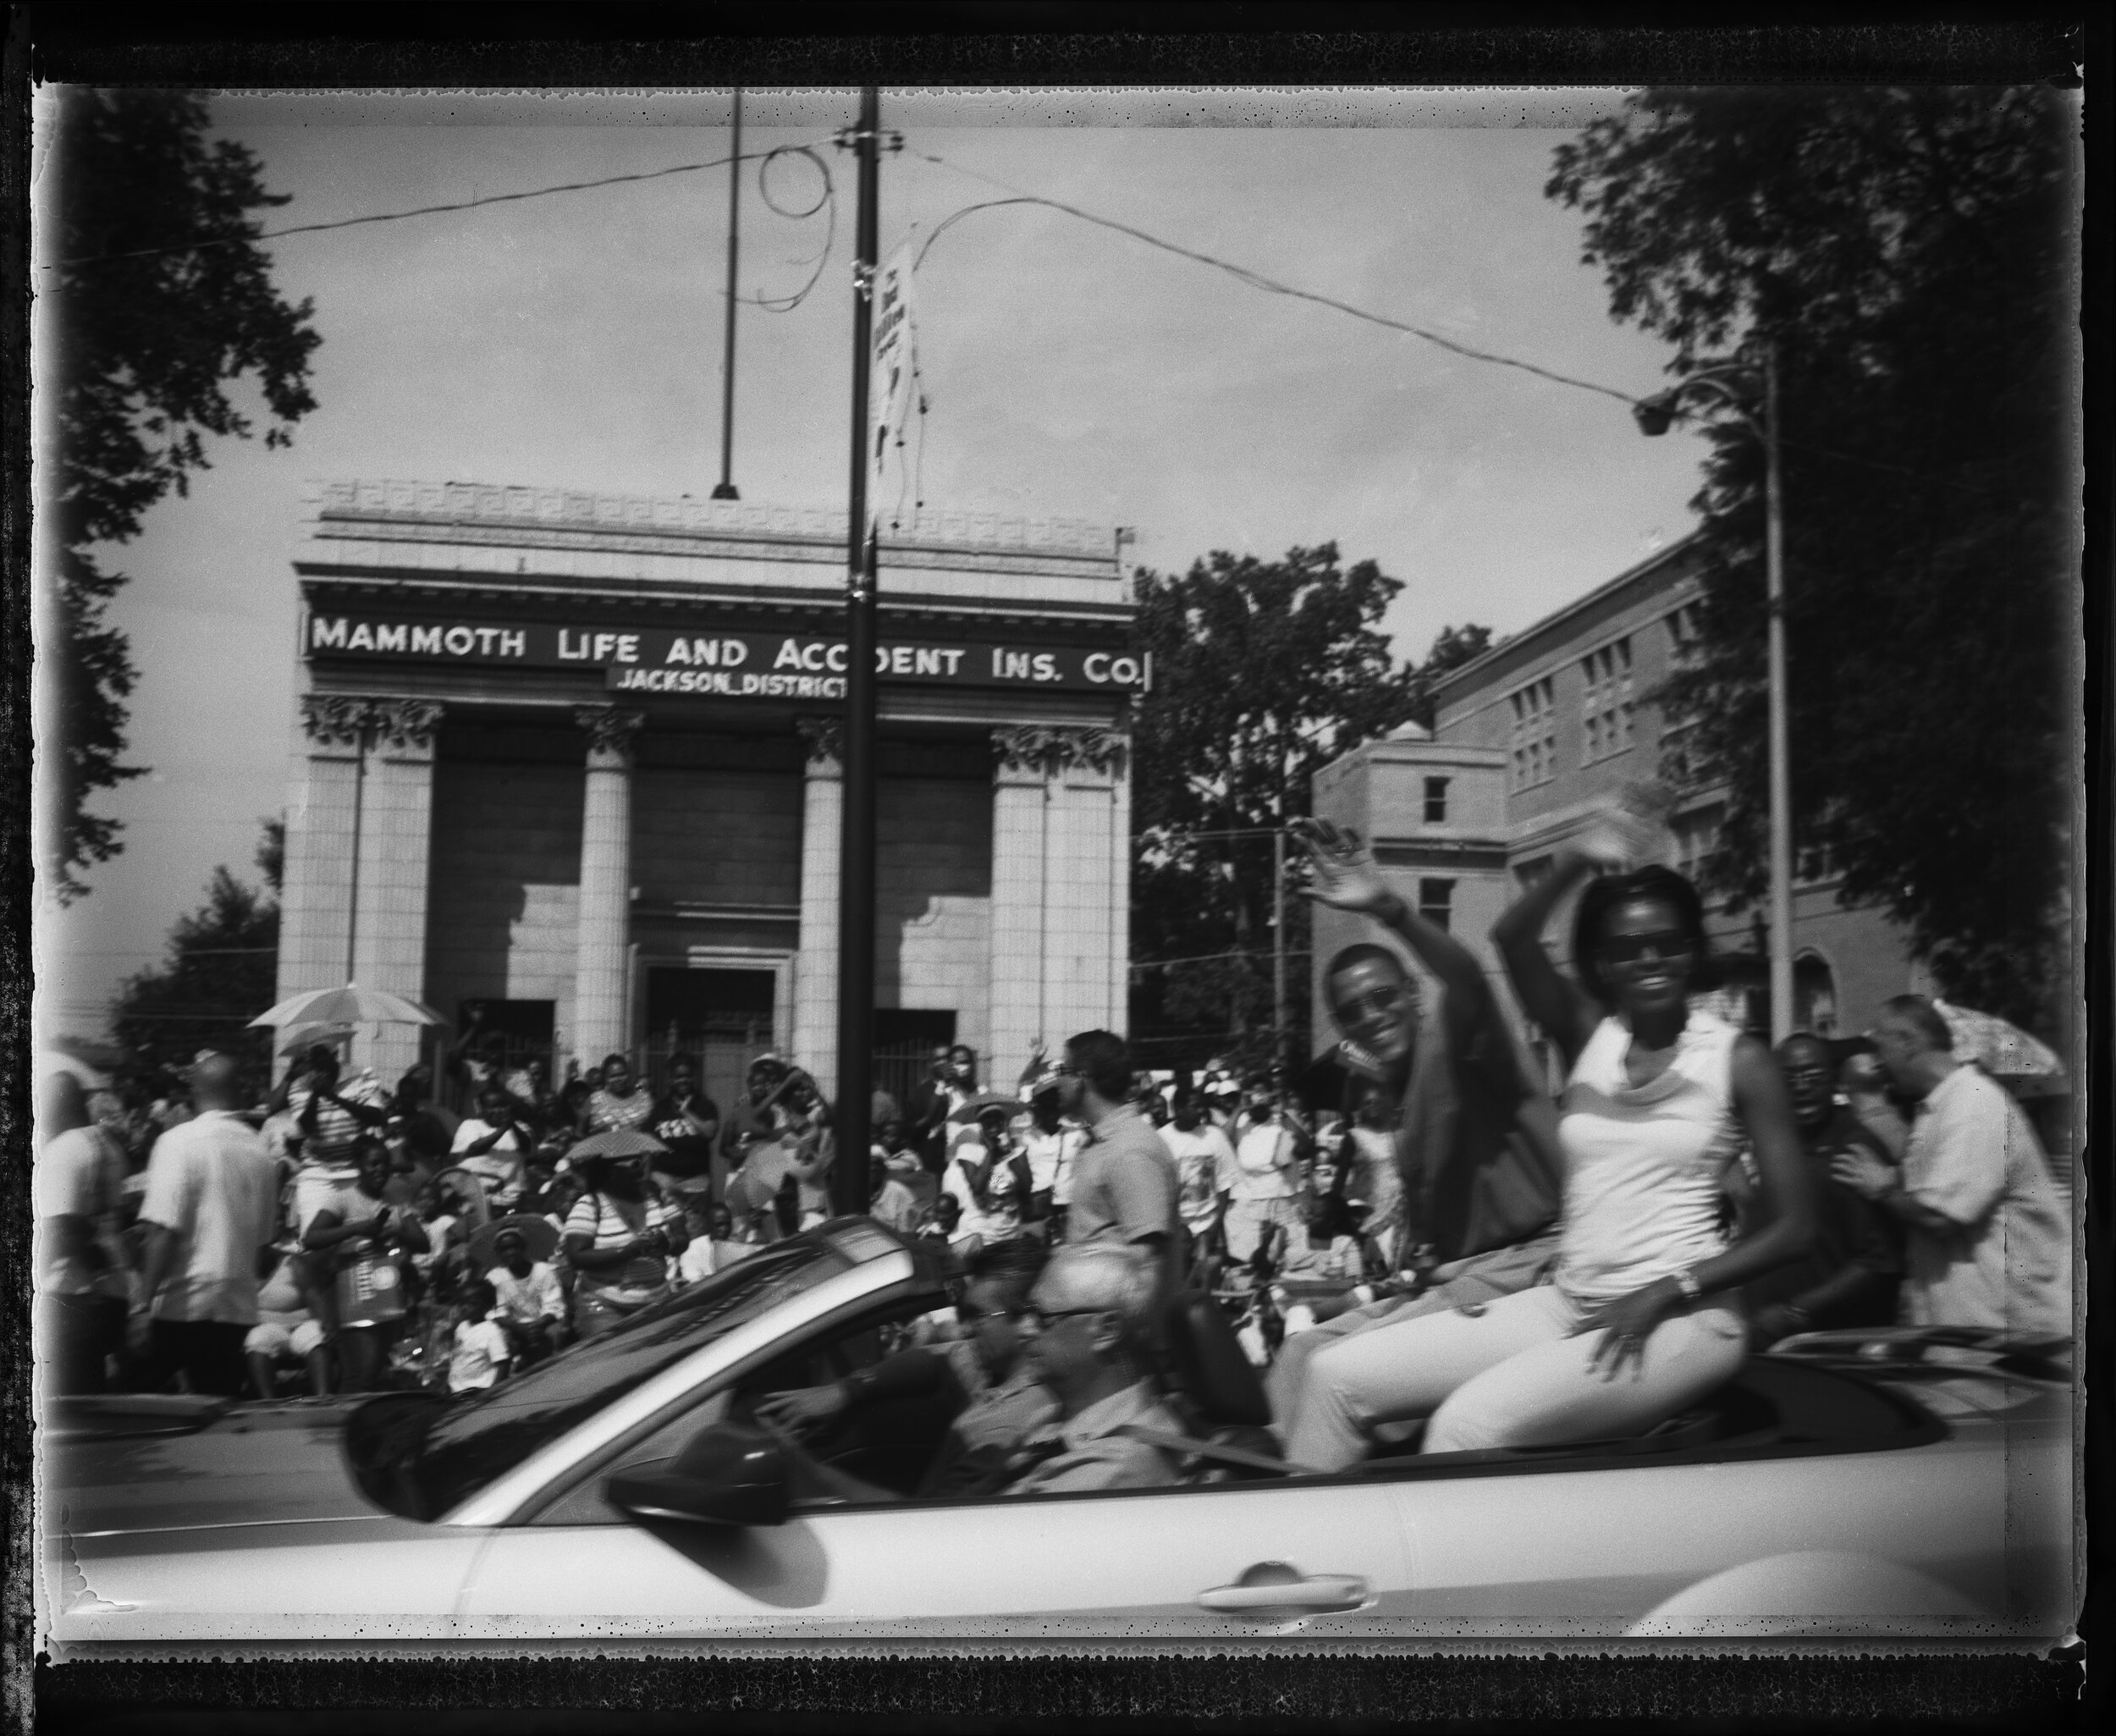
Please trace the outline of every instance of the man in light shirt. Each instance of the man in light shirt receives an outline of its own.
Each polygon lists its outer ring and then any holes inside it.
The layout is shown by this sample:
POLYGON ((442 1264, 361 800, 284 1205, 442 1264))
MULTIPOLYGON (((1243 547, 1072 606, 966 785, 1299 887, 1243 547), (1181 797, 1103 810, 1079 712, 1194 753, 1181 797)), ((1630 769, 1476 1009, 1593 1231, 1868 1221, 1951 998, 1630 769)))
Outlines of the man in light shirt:
POLYGON ((1298 1204, 1298 1143, 1268 1086, 1251 1088, 1247 1108, 1237 1124, 1225 1236, 1230 1259, 1245 1263, 1254 1258, 1270 1227, 1276 1226, 1292 1236, 1303 1228, 1298 1204))
POLYGON ((1176 1099, 1171 1125, 1160 1130, 1162 1139, 1176 1159, 1178 1174, 1178 1210, 1189 1244, 1187 1263, 1194 1271, 1199 1257, 1214 1250, 1221 1226, 1223 1193, 1231 1187, 1236 1170, 1236 1154, 1225 1133, 1208 1119, 1200 1094, 1185 1090, 1176 1099))
POLYGON ((1836 1178, 1876 1204, 1904 1227, 1906 1273, 1901 1303, 1905 1324, 1992 1327, 2026 1341, 2070 1340, 2074 1331, 2070 1225, 2045 1157, 2025 1114, 2001 1083, 1953 1055, 1951 1033, 1938 1011, 1921 997, 1903 995, 1887 1002, 1871 1034, 1893 1085, 1918 1102, 1899 1171, 1863 1150, 1845 1151, 1833 1160, 1836 1178))
POLYGON ((247 1381, 243 1342, 259 1319, 258 1289, 273 1259, 279 1193, 278 1170, 262 1138, 237 1116, 239 1068, 232 1057, 202 1050, 190 1073, 194 1118, 163 1133, 151 1156, 141 1218, 146 1229, 139 1314, 151 1317, 152 1352, 158 1366, 184 1374, 193 1392, 240 1397, 247 1381))

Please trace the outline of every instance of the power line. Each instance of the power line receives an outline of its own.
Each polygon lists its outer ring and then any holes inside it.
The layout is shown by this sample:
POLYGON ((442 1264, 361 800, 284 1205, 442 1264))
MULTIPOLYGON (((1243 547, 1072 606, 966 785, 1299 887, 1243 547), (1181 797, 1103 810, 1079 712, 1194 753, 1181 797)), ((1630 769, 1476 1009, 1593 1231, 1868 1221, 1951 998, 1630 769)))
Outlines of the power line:
MULTIPOLYGON (((1043 206, 1130 237, 1160 250, 1221 271, 1255 289, 1325 306, 1359 320, 1413 336, 1465 358, 1520 370, 1551 382, 1598 394, 1635 407, 1660 394, 1638 394, 1558 372, 1519 358, 1475 348, 1424 328, 1353 306, 1337 298, 1284 283, 1237 264, 1165 240, 1141 229, 1055 199, 1025 192, 991 175, 947 161, 933 153, 912 152, 919 158, 1003 190, 1009 196, 969 205, 948 214, 928 236, 914 262, 915 272, 940 234, 956 222, 977 212, 1017 205, 1043 206)), ((1942 487, 1961 486, 2013 499, 2018 497, 1966 477, 1945 477, 1858 455, 1824 448, 1780 435, 1781 446, 1942 487)), ((1678 405, 1670 411, 1672 419, 1702 431, 1713 426, 1712 418, 1678 405)))
MULTIPOLYGON (((734 161, 768 161, 784 153, 807 155, 824 172, 825 194, 818 203, 834 202, 834 192, 827 167, 809 145, 777 146, 768 152, 721 157, 710 162, 692 163, 461 201, 172 245, 64 259, 55 262, 58 269, 249 245, 255 242, 404 220, 614 185, 644 182, 723 167, 734 161)), ((767 197, 765 202, 773 210, 785 213, 767 197)))
POLYGON ((1469 346, 1424 328, 1366 310, 1328 295, 1283 283, 1235 263, 1162 239, 1147 231, 1056 200, 1027 193, 993 176, 948 162, 932 153, 912 152, 924 160, 1000 188, 1011 196, 969 207, 951 214, 929 236, 914 265, 915 271, 938 236, 956 221, 978 210, 1014 204, 1044 205, 1232 276, 1253 288, 1326 306, 1353 317, 1415 337, 1464 357, 1518 369, 1554 382, 1606 395, 1629 405, 1639 401, 1637 394, 1546 368, 1540 365, 1469 346))

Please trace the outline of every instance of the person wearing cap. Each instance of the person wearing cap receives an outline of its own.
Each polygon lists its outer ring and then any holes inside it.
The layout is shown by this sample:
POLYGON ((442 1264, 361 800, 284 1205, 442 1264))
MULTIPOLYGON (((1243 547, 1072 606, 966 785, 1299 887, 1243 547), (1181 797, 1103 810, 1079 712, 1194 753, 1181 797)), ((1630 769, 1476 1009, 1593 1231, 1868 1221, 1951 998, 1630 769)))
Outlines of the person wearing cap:
POLYGON ((681 1211, 647 1187, 642 1159, 592 1155, 575 1163, 587 1186, 566 1217, 561 1246, 576 1272, 575 1322, 577 1336, 584 1339, 609 1330, 672 1293, 667 1263, 688 1244, 681 1211))
POLYGON ((532 1259, 525 1232, 511 1225, 501 1225, 493 1240, 497 1263, 485 1275, 495 1294, 498 1321, 508 1333, 518 1365, 526 1367, 568 1342, 565 1294, 557 1275, 548 1262, 532 1259))
POLYGON ((952 1146, 942 1182, 943 1190, 959 1200, 962 1227, 988 1244, 1011 1239, 1022 1234, 1025 1208, 1029 1206, 1033 1179, 1028 1159, 1013 1145, 1008 1126, 1009 1110, 1000 1105, 989 1105, 980 1111, 973 1127, 952 1146))
POLYGON ((745 1092, 723 1124, 720 1137, 720 1153, 730 1169, 740 1169, 746 1162, 753 1146, 774 1143, 780 1129, 780 1098, 789 1086, 793 1071, 780 1055, 767 1052, 752 1059, 746 1072, 745 1092))
POLYGON ((163 1133, 150 1159, 140 1221, 146 1227, 135 1320, 146 1330, 155 1364, 169 1374, 181 1373, 194 1392, 240 1397, 247 1377, 242 1345, 257 1320, 259 1280, 274 1259, 279 1195, 278 1171, 262 1139, 237 1113, 243 1101, 238 1062, 217 1051, 201 1051, 189 1072, 194 1117, 163 1133))

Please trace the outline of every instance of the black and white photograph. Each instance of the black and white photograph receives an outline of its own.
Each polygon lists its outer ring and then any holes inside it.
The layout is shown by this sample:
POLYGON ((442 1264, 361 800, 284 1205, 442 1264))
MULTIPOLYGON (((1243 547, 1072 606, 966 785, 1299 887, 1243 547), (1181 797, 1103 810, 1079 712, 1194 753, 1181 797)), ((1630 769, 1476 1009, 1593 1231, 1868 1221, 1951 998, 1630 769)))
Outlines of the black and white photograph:
POLYGON ((54 1659, 311 1651, 1123 1651, 1995 1652, 2047 1657, 2080 1619, 2086 1087, 2080 234, 2086 195, 2076 80, 1905 83, 317 88, 40 82, 30 91, 32 1116, 18 1122, 33 1231, 35 1645, 54 1659))

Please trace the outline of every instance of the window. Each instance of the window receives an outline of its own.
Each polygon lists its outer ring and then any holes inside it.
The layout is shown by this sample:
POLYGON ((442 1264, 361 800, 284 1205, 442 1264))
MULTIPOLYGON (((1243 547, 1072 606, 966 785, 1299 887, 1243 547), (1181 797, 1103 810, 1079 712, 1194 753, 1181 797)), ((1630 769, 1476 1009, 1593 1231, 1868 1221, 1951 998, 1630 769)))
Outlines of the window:
POLYGON ((1556 774, 1556 700, 1553 678, 1546 675, 1509 695, 1513 719, 1513 788, 1521 790, 1552 781, 1556 774))
POLYGON ((1693 599, 1680 605, 1665 618, 1670 639, 1671 664, 1679 666, 1695 658, 1700 645, 1700 604, 1693 599))
POLYGON ((1630 749, 1634 741, 1635 709, 1630 641, 1628 636, 1594 651, 1583 659, 1583 764, 1590 764, 1630 749))
POLYGON ((1444 931, 1450 928, 1452 895, 1456 883, 1452 879, 1421 879, 1419 883, 1419 911, 1420 915, 1444 931))
POLYGON ((1424 821, 1428 824, 1445 824, 1447 818, 1447 793, 1451 779, 1442 776, 1428 776, 1424 780, 1424 821))
POLYGON ((1670 823, 1676 846, 1676 868, 1687 878, 1697 882, 1705 877, 1718 851, 1724 813, 1724 804, 1714 803, 1675 817, 1670 823))

